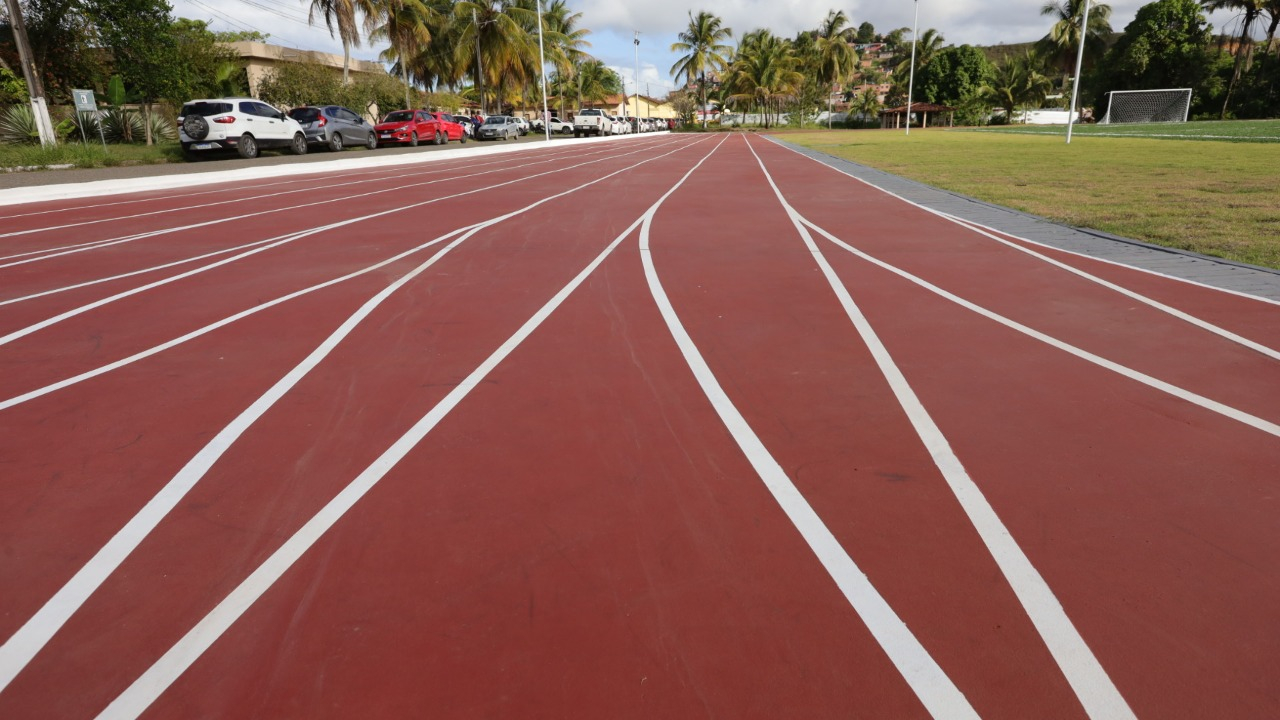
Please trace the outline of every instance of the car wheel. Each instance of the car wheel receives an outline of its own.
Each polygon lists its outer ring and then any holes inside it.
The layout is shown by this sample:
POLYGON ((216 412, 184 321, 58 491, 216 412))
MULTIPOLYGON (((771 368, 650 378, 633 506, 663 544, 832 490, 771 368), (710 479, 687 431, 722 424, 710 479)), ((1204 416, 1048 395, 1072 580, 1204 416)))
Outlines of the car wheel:
POLYGON ((432 138, 432 144, 438 146, 444 144, 439 130, 437 130, 432 138))
POLYGON ((369 133, 366 141, 365 145, 367 149, 372 150, 377 148, 377 138, 375 133, 369 133))
POLYGON ((291 152, 296 155, 303 155, 307 153, 308 145, 304 134, 300 133, 296 133, 291 141, 290 148, 291 152))
POLYGON ((246 134, 239 139, 237 146, 237 151, 242 158, 251 159, 258 157, 259 153, 259 149, 255 140, 252 135, 246 134))
POLYGON ((572 133, 571 129, 566 127, 561 130, 561 134, 568 135, 572 133))
POLYGON ((468 136, 466 132, 464 131, 461 135, 459 141, 461 144, 465 144, 468 140, 468 136))
POLYGON ((419 140, 418 135, 416 131, 412 133, 409 144, 412 148, 418 146, 419 140))
POLYGON ((195 140, 202 140, 208 135, 209 129, 208 123, 203 116, 197 115, 189 115, 184 119, 183 126, 183 131, 190 137, 195 140))
POLYGON ((340 152, 344 149, 343 145, 343 141, 341 133, 335 132, 331 137, 329 141, 329 149, 334 152, 340 152))

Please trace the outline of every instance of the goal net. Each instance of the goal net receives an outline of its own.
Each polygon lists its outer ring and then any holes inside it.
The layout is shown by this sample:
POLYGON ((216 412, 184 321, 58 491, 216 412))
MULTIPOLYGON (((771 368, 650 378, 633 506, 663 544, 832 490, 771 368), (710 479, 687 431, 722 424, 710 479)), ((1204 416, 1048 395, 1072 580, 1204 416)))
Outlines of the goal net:
POLYGON ((1127 91, 1113 91, 1108 93, 1109 97, 1107 113, 1099 122, 1103 124, 1114 123, 1178 123, 1187 121, 1192 94, 1192 89, 1170 89, 1127 91))

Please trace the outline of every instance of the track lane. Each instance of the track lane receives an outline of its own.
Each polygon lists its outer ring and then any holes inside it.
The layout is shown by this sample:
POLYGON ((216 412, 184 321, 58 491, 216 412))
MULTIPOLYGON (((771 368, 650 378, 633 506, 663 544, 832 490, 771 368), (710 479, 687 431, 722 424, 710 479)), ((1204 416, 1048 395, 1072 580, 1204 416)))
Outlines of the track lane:
MULTIPOLYGON (((828 245, 823 251, 857 297, 966 465, 1052 587, 1139 716, 1271 715, 1280 703, 1255 673, 1280 642, 1266 635, 1270 602, 1280 588, 1270 568, 1280 556, 1280 538, 1268 508, 1280 467, 1280 448, 1274 438, 1108 372, 983 319, 828 245)), ((958 251, 937 253, 939 264, 963 262, 958 251)), ((1208 371, 1224 372, 1212 355, 1199 359, 1208 371)), ((1236 382, 1249 385, 1254 378, 1235 376, 1236 382)), ((1041 291, 1056 293, 1057 283, 1041 291)))
MULTIPOLYGON (((403 417, 401 409, 408 396, 394 386, 405 384, 428 397, 444 392, 459 367, 465 367, 474 360, 460 361, 461 365, 451 364, 449 357, 442 357, 439 367, 431 366, 431 372, 440 374, 437 381, 405 378, 402 373, 420 371, 415 352, 388 349, 385 353, 356 336, 339 349, 351 347, 350 353, 358 362, 372 356, 385 359, 383 363, 357 369, 365 375, 362 382, 378 387, 390 386, 380 392, 374 389, 367 417, 364 409, 356 411, 350 405, 354 398, 324 392, 324 388, 335 385, 331 377, 310 381, 311 391, 302 386, 296 391, 305 406, 295 414, 281 409, 263 418, 264 429, 254 428, 254 433, 265 433, 265 444, 244 441, 250 448, 238 456, 247 459, 238 461, 233 457, 215 467, 215 475, 199 486, 217 494, 234 487, 233 492, 266 493, 265 508, 269 511, 284 502, 278 493, 285 493, 289 501, 284 505, 305 508, 311 503, 322 503, 333 491, 324 492, 322 479, 349 478, 340 472, 368 452, 376 452, 378 432, 387 432, 378 422, 394 422, 403 417), (301 461, 286 453, 276 457, 278 438, 292 438, 306 445, 317 442, 309 430, 294 426, 297 418, 345 416, 345 410, 354 412, 347 425, 335 430, 326 427, 328 440, 319 442, 339 455, 319 457, 302 449, 298 452, 308 460, 301 467, 295 465, 301 461), (277 460, 283 462, 282 477, 296 477, 292 473, 316 472, 322 478, 302 487, 295 487, 288 481, 283 488, 269 485, 261 489, 241 487, 244 473, 254 474, 274 468, 277 460), (315 413, 305 407, 308 400, 317 397, 337 405, 331 413, 315 413), (283 412, 283 429, 272 429, 271 417, 279 417, 283 412), (373 428, 361 426, 365 422, 374 422, 373 428)), ((380 311, 381 323, 375 319, 357 329, 385 342, 428 341, 434 356, 444 352, 454 331, 461 333, 453 342, 463 349, 470 347, 477 337, 486 338, 504 326, 500 319, 519 312, 533 297, 530 288, 536 288, 539 279, 531 274, 533 267, 540 267, 543 273, 561 268, 565 250, 583 252, 596 240, 571 235, 569 245, 552 252, 538 247, 546 220, 535 220, 488 235, 489 248, 481 248, 451 264, 446 262, 430 281, 419 282, 419 290, 392 296, 392 306, 380 311), (479 311, 489 316, 489 320, 478 324, 455 322, 433 316, 454 311, 473 314, 479 311), (404 330, 422 322, 435 328, 428 336, 405 334, 404 330), (536 260, 539 265, 500 259, 504 252, 524 261, 536 260), (527 240, 519 241, 521 233, 529 234, 527 240), (434 346, 438 341, 444 348, 434 346)), ((619 178, 599 184, 584 193, 602 199, 624 187, 637 187, 634 183, 624 185, 619 178)), ((197 521, 197 533, 202 539, 195 544, 208 548, 210 558, 226 548, 197 521)), ((169 591, 161 608, 152 608, 150 623, 158 623, 179 600, 169 591)), ((100 643, 109 657, 114 651, 106 639, 97 638, 91 643, 65 641, 77 648, 76 656, 87 654, 89 647, 100 643)), ((83 615, 72 619, 73 626, 82 619, 92 627, 96 616, 93 604, 103 602, 97 594, 83 615)), ((159 542, 162 549, 181 548, 185 559, 193 550, 189 537, 173 543, 159 542)), ((563 204, 540 211, 547 220, 565 214, 563 204)), ((603 204, 596 202, 598 220, 605 226, 612 220, 603 204)), ((22 682, 27 673, 1 699, 23 696, 22 682)), ((246 524, 232 523, 236 528, 257 527, 274 522, 268 518, 246 524)), ((50 670, 36 670, 33 675, 45 681, 60 674, 50 670)), ((136 594, 127 591, 124 604, 135 612, 136 594)), ((230 498, 230 513, 240 512, 242 499, 230 498)), ((61 640, 56 637, 48 652, 60 656, 56 646, 61 640)), ((251 534, 247 539, 256 543, 270 539, 251 534)), ((243 555, 235 554, 232 561, 247 562, 243 555)), ((121 572, 125 578, 132 574, 127 568, 121 572)), ((75 630, 68 626, 68 633, 74 636, 75 630)), ((135 561, 147 565, 146 558, 135 561)))

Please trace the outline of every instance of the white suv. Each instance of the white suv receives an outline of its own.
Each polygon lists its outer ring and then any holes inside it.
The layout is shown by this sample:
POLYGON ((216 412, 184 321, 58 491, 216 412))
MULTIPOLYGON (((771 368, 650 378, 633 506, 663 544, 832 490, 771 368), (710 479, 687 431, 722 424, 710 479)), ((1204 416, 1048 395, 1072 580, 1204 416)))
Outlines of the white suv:
POLYGON ((301 155, 307 152, 307 142, 305 132, 299 123, 272 106, 251 98, 222 98, 190 101, 183 106, 177 118, 182 149, 190 156, 206 151, 236 150, 244 159, 257 157, 261 148, 288 147, 294 154, 301 155))

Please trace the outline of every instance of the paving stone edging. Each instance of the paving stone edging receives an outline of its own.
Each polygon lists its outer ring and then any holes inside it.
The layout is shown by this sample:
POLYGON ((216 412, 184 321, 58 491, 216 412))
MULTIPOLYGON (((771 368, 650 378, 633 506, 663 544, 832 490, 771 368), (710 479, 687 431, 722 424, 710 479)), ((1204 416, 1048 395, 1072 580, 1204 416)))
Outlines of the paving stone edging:
POLYGON ((1065 250, 1229 291, 1280 302, 1280 271, 1211 257, 1088 229, 1071 227, 1051 222, 1043 218, 940 189, 775 138, 768 138, 774 142, 832 168, 925 207, 996 229, 1004 233, 1065 250))

